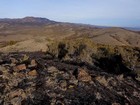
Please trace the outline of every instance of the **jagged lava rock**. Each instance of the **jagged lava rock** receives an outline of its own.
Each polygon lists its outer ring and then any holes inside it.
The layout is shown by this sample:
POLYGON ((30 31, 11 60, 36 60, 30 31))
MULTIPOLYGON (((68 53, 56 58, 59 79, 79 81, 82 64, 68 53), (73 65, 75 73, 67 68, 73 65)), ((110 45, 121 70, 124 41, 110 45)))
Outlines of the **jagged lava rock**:
POLYGON ((83 69, 79 68, 78 71, 78 79, 79 81, 88 82, 92 81, 92 79, 90 75, 83 69))

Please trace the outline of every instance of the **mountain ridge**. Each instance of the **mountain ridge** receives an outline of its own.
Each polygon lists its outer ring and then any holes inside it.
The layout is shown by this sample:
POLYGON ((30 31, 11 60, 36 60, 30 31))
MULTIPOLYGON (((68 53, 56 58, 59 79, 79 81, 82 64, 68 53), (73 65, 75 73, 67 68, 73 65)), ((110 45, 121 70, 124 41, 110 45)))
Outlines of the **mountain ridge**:
POLYGON ((2 18, 0 19, 0 23, 4 23, 15 24, 30 24, 28 23, 32 24, 30 23, 39 24, 50 24, 55 23, 57 22, 47 19, 48 18, 35 17, 27 16, 29 17, 19 18, 12 18, 14 19, 8 18, 2 18))
POLYGON ((94 25, 90 24, 78 23, 64 22, 59 22, 52 20, 49 19, 44 17, 39 17, 29 16, 25 16, 27 17, 19 18, 0 18, 0 22, 12 22, 10 23, 14 22, 19 23, 17 22, 22 23, 44 23, 44 24, 49 22, 52 23, 50 22, 55 23, 62 23, 75 24, 88 26, 102 28, 112 28, 110 27, 122 28, 133 31, 140 31, 140 27, 125 27, 121 26, 123 27, 119 26, 106 26, 94 25))

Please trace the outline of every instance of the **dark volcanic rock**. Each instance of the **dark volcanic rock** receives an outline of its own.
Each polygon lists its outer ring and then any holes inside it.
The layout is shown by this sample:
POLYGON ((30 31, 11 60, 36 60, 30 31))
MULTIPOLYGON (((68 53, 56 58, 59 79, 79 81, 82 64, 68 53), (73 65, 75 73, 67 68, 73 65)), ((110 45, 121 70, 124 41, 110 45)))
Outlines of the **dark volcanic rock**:
MULTIPOLYGON (((105 72, 107 69, 98 71, 95 66, 91 66, 89 70, 86 64, 80 65, 76 65, 76 63, 70 63, 61 61, 57 59, 50 59, 44 58, 44 53, 37 52, 35 53, 27 53, 28 57, 25 57, 25 53, 21 53, 1 54, 2 61, 0 63, 0 104, 3 105, 139 105, 140 99, 140 82, 135 80, 131 76, 127 75, 123 72, 121 72, 125 74, 119 74, 117 75, 109 72, 105 72), (9 66, 14 63, 16 65, 9 66), (7 57, 7 60, 3 59, 7 57), (25 58, 21 60, 21 58, 25 58)), ((116 66, 114 57, 111 63, 115 65, 108 66, 109 60, 105 63, 104 63, 109 70, 114 69, 110 66, 116 66)), ((121 66, 122 62, 116 62, 121 66)), ((100 67, 103 69, 105 68, 100 67)), ((123 69, 119 67, 121 69, 123 69)))

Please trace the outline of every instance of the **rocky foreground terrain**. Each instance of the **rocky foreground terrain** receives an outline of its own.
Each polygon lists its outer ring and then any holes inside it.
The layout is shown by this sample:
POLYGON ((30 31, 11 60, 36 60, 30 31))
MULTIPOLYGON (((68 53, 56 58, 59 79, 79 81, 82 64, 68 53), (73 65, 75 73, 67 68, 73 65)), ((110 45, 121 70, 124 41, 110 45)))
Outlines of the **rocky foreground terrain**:
MULTIPOLYGON (((72 62, 65 61, 61 59, 55 58, 50 54, 48 54, 41 52, 37 52, 31 53, 19 52, 21 53, 15 52, 17 53, 1 53, 0 56, 0 104, 3 105, 139 105, 140 99, 140 82, 135 79, 136 75, 130 71, 125 71, 127 72, 119 74, 115 73, 111 73, 106 71, 105 70, 93 65, 92 66, 83 62, 76 62, 70 61, 72 62)), ((121 67, 119 63, 119 67, 121 67)))

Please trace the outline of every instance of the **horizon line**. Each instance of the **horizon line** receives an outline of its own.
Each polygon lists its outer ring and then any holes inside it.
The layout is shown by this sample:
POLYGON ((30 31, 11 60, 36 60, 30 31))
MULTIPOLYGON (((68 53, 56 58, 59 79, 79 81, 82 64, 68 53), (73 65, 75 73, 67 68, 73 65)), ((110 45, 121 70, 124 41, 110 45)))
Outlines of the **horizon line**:
POLYGON ((77 24, 88 25, 100 27, 115 27, 118 28, 116 27, 120 28, 118 27, 122 28, 120 27, 125 28, 138 28, 140 31, 140 26, 128 26, 114 25, 103 25, 91 23, 82 22, 78 22, 64 21, 60 21, 59 19, 57 20, 48 18, 43 16, 44 17, 40 16, 24 16, 20 17, 7 17, 3 18, 5 17, 0 17, 0 19, 12 19, 10 20, 15 19, 20 19, 29 18, 27 17, 32 18, 42 18, 49 19, 51 21, 59 22, 66 23, 77 24))

